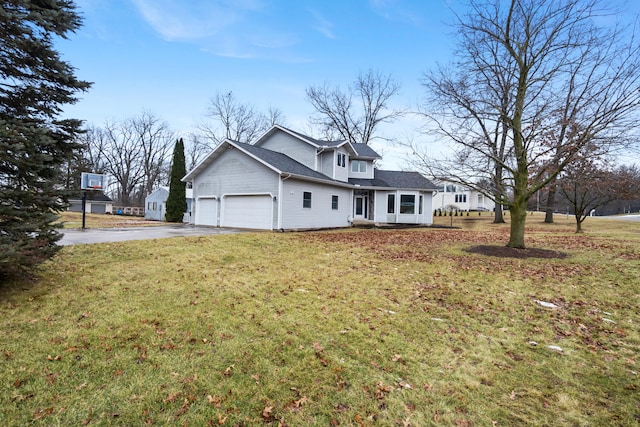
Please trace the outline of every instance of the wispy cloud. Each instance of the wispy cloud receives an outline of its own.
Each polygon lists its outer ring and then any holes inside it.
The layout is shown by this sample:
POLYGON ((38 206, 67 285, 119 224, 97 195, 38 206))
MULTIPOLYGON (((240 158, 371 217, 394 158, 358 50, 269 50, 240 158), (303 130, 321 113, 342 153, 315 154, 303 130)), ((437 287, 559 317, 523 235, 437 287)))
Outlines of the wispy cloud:
POLYGON ((262 0, 131 0, 145 21, 165 40, 190 42, 201 46, 204 50, 220 56, 239 58, 277 57, 284 50, 296 45, 299 41, 297 37, 285 29, 271 25, 266 17, 268 5, 262 0))
POLYGON ((325 18, 321 13, 316 10, 311 10, 311 15, 312 13, 314 19, 314 23, 311 27, 326 37, 330 39, 335 39, 337 38, 333 30, 334 26, 332 22, 325 18))
POLYGON ((133 0, 133 2, 144 19, 156 32, 168 41, 181 40, 194 40, 212 36, 228 28, 239 21, 245 13, 251 11, 252 4, 244 4, 232 5, 226 2, 199 0, 182 1, 178 0, 133 0))
POLYGON ((401 0, 369 0, 369 3, 373 11, 384 19, 392 21, 404 22, 409 24, 416 25, 423 21, 423 17, 411 10, 410 6, 405 2, 401 0))

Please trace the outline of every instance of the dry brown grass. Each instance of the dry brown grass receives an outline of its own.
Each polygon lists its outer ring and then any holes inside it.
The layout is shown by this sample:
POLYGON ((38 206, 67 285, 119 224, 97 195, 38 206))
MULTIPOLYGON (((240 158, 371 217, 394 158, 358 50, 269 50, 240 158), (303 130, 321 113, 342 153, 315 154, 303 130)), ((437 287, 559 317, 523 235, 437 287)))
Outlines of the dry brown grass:
POLYGON ((476 244, 497 245, 506 243, 507 226, 458 218, 463 229, 349 230, 306 233, 254 233, 65 247, 37 278, 6 284, 0 292, 0 378, 0 425, 221 425, 416 426, 607 425, 638 426, 638 386, 640 275, 640 224, 588 219, 587 233, 575 236, 571 224, 542 225, 530 220, 527 239, 529 246, 568 253, 567 259, 503 259, 465 251, 476 244), (555 308, 544 307, 539 301, 555 304, 555 308))
MULTIPOLYGON (((129 227, 152 226, 162 225, 166 223, 158 221, 150 221, 146 220, 142 217, 118 215, 96 214, 87 213, 85 219, 85 227, 90 228, 118 228, 129 227)), ((82 228, 82 213, 76 212, 64 211, 60 213, 59 222, 62 222, 64 228, 82 228)))

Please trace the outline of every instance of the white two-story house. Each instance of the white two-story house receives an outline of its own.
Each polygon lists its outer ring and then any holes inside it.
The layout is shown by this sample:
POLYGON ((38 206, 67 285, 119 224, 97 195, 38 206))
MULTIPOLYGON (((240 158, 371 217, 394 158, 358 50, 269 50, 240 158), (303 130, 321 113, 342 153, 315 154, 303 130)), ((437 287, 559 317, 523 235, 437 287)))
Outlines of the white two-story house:
POLYGON ((320 141, 276 124, 252 144, 247 144, 226 140, 184 177, 183 181, 190 182, 193 190, 192 221, 195 225, 274 230, 292 230, 347 227, 358 221, 379 224, 432 224, 432 196, 437 187, 417 172, 386 171, 374 168, 374 161, 381 157, 366 144, 355 144, 344 141, 320 141))
POLYGON ((438 193, 433 196, 433 209, 446 211, 452 209, 456 209, 462 211, 494 211, 495 203, 490 197, 480 192, 460 184, 444 181, 437 181, 438 193))

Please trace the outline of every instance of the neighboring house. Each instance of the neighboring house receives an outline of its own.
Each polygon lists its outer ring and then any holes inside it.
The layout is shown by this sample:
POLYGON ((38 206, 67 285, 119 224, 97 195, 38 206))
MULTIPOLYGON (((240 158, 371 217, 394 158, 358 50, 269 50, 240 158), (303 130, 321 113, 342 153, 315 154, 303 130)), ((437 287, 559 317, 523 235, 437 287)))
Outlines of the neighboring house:
POLYGON ((366 144, 355 144, 344 141, 321 141, 277 125, 269 130, 252 145, 226 140, 218 146, 201 162, 182 179, 192 183, 193 192, 192 222, 198 225, 273 230, 288 230, 348 227, 355 221, 383 224, 432 224, 432 195, 436 190, 436 186, 417 172, 386 171, 374 169, 374 161, 381 157, 366 144))
MULTIPOLYGON (((113 200, 100 191, 86 191, 86 200, 85 213, 111 214, 113 207, 113 200)), ((69 204, 68 211, 78 212, 82 212, 82 196, 76 194, 68 199, 69 204)))
MULTIPOLYGON (((145 219, 150 220, 165 221, 166 204, 169 194, 169 187, 165 186, 161 186, 145 198, 145 219)), ((186 197, 187 209, 183 217, 183 222, 191 222, 192 197, 192 189, 186 189, 186 197)))
POLYGON ((433 210, 447 210, 453 207, 461 211, 494 211, 495 206, 495 202, 487 196, 477 191, 462 185, 449 182, 437 182, 438 193, 433 196, 433 210))

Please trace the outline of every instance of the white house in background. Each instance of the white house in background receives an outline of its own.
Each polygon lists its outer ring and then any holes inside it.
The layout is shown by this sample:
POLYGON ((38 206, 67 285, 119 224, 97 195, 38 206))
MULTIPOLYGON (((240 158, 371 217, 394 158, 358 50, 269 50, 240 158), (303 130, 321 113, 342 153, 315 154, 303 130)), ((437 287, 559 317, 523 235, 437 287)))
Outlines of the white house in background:
POLYGON ((276 124, 252 145, 226 140, 214 149, 209 155, 184 177, 183 181, 192 183, 193 195, 192 222, 197 225, 272 230, 288 230, 348 227, 355 221, 368 222, 375 224, 432 224, 432 195, 436 190, 436 186, 417 172, 383 171, 374 168, 374 161, 381 157, 366 144, 355 144, 344 141, 325 141, 312 138, 276 124))
POLYGON ((494 211, 495 206, 495 202, 487 196, 475 190, 469 188, 460 184, 442 181, 436 183, 438 191, 433 198, 433 209, 436 210, 440 209, 445 210, 453 206, 461 211, 494 211))
MULTIPOLYGON (((169 186, 161 186, 145 198, 145 219, 150 220, 165 221, 166 204, 169 194, 169 186)), ((192 189, 186 189, 186 194, 187 210, 183 217, 183 222, 191 222, 192 196, 192 189)))
MULTIPOLYGON (((113 204, 113 200, 100 191, 86 191, 85 213, 112 214, 113 204)), ((69 204, 68 209, 69 211, 78 212, 82 212, 82 196, 75 195, 75 196, 68 199, 69 204)))

